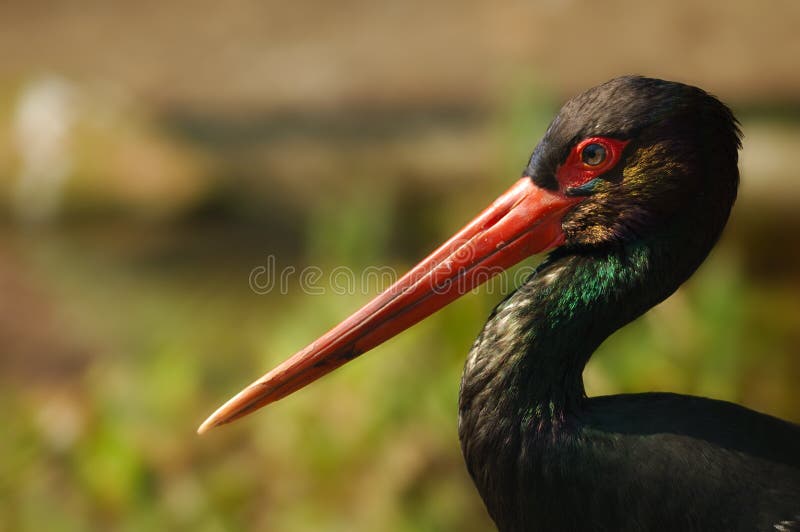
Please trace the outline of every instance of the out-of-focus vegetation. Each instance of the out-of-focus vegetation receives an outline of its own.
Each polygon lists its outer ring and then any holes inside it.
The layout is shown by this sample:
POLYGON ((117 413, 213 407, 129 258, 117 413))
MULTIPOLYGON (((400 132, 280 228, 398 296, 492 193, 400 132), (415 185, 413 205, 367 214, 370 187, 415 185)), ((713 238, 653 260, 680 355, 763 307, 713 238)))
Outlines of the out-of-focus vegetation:
MULTIPOLYGON (((456 401, 463 358, 499 295, 486 289, 455 304, 343 369, 251 418, 199 438, 194 429, 220 402, 359 307, 371 293, 338 294, 321 279, 322 294, 303 294, 296 276, 289 279, 287 292, 254 293, 248 282, 251 272, 275 255, 277 267, 363 268, 385 264, 401 272, 455 230, 514 180, 560 102, 573 91, 629 70, 698 81, 733 105, 745 132, 740 200, 719 246, 694 278, 668 301, 606 341, 584 372, 589 395, 662 389, 729 400, 800 422, 800 217, 795 158, 800 136, 800 102, 786 97, 796 80, 786 75, 745 82, 721 67, 719 89, 697 54, 697 69, 682 74, 678 53, 663 71, 638 56, 606 69, 595 54, 586 80, 541 59, 547 40, 525 44, 537 50, 509 71, 495 70, 460 93, 445 81, 467 79, 470 64, 455 52, 489 46, 493 53, 466 55, 480 67, 493 54, 512 58, 522 36, 495 39, 493 45, 437 38, 504 34, 502 21, 542 21, 524 6, 506 7, 484 21, 480 7, 430 13, 411 49, 439 51, 419 66, 435 83, 403 63, 417 85, 400 82, 380 62, 382 29, 414 18, 404 11, 357 11, 364 30, 363 48, 339 27, 349 22, 321 7, 294 21, 328 29, 308 37, 311 58, 323 43, 330 57, 354 57, 358 67, 337 64, 336 72, 318 71, 325 61, 304 66, 302 39, 296 36, 283 64, 276 59, 292 31, 270 18, 272 33, 250 41, 230 28, 217 38, 231 57, 256 57, 254 50, 269 49, 273 54, 251 83, 214 76, 214 54, 207 65, 176 62, 191 53, 183 41, 155 40, 145 46, 164 46, 165 56, 131 53, 128 67, 109 60, 113 41, 94 48, 79 39, 44 62, 33 48, 19 52, 30 64, 9 61, 0 81, 0 420, 0 530, 491 530, 491 524, 462 464, 456 433, 456 401), (259 104, 258 87, 275 98, 259 104), (154 92, 159 79, 176 82, 154 92)), ((21 28, 43 28, 68 37, 87 22, 65 7, 44 15, 21 5, 0 22, 0 40, 25 42, 21 28)), ((738 27, 728 17, 747 10, 734 2, 721 21, 681 4, 674 12, 707 21, 706 35, 724 40, 738 27)), ((543 5, 545 22, 587 13, 578 5, 543 5)), ((214 32, 216 17, 197 12, 188 28, 214 32)), ((248 22, 240 28, 244 35, 262 35, 248 22)), ((255 65, 242 61, 231 72, 251 71, 255 65)), ((161 19, 163 25, 177 16, 172 7, 161 19)), ((156 24, 156 36, 172 34, 156 24)), ((120 50, 132 50, 122 35, 120 50)), ((751 19, 748 36, 760 26, 751 19)))

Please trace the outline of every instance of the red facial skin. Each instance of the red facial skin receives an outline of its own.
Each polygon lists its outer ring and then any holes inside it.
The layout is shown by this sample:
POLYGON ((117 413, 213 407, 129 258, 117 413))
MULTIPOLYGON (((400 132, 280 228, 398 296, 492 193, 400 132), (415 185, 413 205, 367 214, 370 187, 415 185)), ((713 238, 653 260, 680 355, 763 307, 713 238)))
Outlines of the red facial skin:
POLYGON ((625 147, 630 141, 603 137, 589 137, 579 142, 570 152, 565 162, 559 167, 556 176, 562 190, 579 187, 610 170, 618 163, 625 147), (596 165, 589 165, 582 160, 582 150, 592 144, 597 144, 606 149, 606 155, 603 161, 596 165))

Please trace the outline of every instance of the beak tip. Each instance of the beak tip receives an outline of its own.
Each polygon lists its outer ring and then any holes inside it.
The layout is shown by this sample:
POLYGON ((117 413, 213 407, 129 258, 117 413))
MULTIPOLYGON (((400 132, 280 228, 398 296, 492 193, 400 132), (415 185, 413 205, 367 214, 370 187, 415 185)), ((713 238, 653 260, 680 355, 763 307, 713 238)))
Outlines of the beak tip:
MULTIPOLYGON (((214 428, 228 423, 246 414, 253 408, 252 405, 263 398, 264 394, 261 384, 262 378, 244 389, 221 406, 206 419, 197 429, 197 434, 202 435, 214 428)), ((259 408, 263 403, 255 408, 259 408)))
POLYGON ((231 420, 229 412, 229 404, 232 400, 223 405, 214 412, 198 427, 197 432, 198 435, 202 435, 214 428, 227 423, 231 420))
POLYGON ((216 420, 214 414, 207 419, 198 427, 197 432, 198 435, 203 435, 220 424, 216 420))

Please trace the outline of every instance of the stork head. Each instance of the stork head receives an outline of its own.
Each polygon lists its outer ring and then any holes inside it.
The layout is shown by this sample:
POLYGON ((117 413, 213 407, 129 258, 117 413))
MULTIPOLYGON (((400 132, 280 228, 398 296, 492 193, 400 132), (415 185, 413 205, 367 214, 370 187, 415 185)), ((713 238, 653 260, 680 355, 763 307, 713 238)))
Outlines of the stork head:
POLYGON ((734 117, 726 106, 700 89, 678 83, 639 77, 620 77, 593 88, 567 102, 550 125, 519 180, 483 212, 383 293, 324 335, 243 390, 203 422, 198 432, 232 421, 293 392, 396 335, 498 273, 529 256, 559 248, 564 250, 617 246, 666 231, 680 223, 683 228, 698 224, 705 248, 709 249, 721 231, 736 195, 738 181, 737 156, 739 133, 734 117))

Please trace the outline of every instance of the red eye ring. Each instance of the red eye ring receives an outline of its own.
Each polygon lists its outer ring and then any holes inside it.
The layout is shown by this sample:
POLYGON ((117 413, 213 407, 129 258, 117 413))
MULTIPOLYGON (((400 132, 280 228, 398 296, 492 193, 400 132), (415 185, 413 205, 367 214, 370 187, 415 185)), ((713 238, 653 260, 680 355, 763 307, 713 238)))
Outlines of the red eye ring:
POLYGON ((621 158, 622 152, 629 141, 605 137, 589 137, 578 142, 570 152, 566 160, 558 169, 556 176, 562 190, 580 186, 615 167, 621 158))

